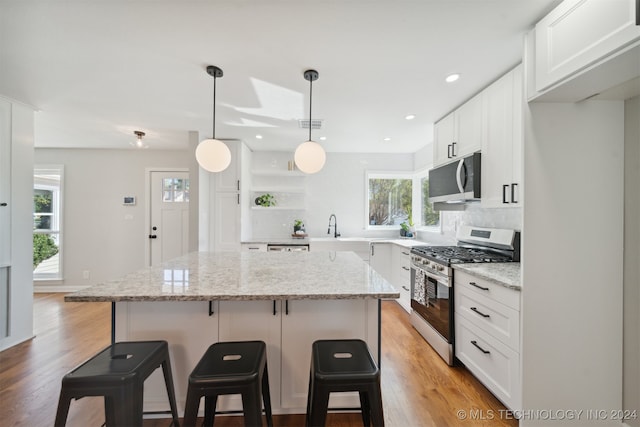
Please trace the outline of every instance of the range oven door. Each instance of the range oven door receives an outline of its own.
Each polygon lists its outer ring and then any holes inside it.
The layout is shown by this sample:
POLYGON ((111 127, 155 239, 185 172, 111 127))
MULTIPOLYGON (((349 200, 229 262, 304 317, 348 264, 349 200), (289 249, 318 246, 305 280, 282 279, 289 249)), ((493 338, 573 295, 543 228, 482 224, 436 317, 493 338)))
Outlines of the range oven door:
POLYGON ((453 344, 453 293, 449 277, 441 277, 412 265, 411 268, 411 306, 414 311, 428 323, 449 343, 453 344))

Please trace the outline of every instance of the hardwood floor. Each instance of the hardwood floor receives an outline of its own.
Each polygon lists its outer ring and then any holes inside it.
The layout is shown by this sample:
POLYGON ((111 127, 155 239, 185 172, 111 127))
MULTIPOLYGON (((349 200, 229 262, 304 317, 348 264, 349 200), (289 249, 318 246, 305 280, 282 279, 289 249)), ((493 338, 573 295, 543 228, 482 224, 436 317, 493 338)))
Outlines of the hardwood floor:
MULTIPOLYGON (((381 378, 386 425, 390 427, 501 426, 517 426, 518 422, 505 416, 505 408, 463 367, 449 368, 410 325, 408 315, 393 301, 383 301, 381 378), (469 417, 463 420, 458 413, 463 413, 469 417)), ((36 294, 34 301, 34 320, 35 338, 0 353, 0 424, 8 426, 44 426, 53 425, 62 375, 109 344, 110 336, 110 303, 64 303, 62 294, 36 294)), ((84 398, 72 403, 67 426, 101 426, 104 420, 102 398, 84 398)), ((327 426, 336 427, 362 426, 360 414, 332 414, 328 415, 327 426)), ((299 427, 304 425, 304 415, 282 415, 274 417, 274 425, 281 427, 299 427)), ((217 417, 215 425, 219 427, 243 426, 242 417, 217 417)), ((169 426, 168 419, 149 419, 144 422, 145 427, 169 426)))

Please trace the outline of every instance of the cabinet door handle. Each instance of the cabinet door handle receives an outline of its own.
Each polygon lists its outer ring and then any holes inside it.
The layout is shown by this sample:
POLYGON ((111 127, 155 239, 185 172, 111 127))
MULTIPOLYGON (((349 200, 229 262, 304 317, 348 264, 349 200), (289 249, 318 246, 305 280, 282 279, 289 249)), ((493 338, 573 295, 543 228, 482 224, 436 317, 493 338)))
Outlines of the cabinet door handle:
POLYGON ((447 148, 448 146, 447 156, 449 159, 452 158, 451 152, 451 148, 452 146, 453 145, 449 144, 448 144, 447 148))
POLYGON ((240 205, 240 194, 237 194, 237 204, 240 205))
POLYGON ((473 311, 481 316, 485 318, 489 318, 490 316, 491 315, 483 313, 480 311, 475 307, 470 307, 470 310, 473 311))
POLYGON ((490 354, 490 351, 484 349, 476 343, 478 342, 474 340, 471 341, 471 345, 472 344, 477 348, 483 353, 486 354, 490 354))
POLYGON ((371 244, 371 254, 369 255, 374 256, 374 251, 375 253, 374 248, 374 244, 371 244))
POLYGON ((405 266, 402 266, 402 270, 403 269, 407 271, 411 271, 409 270, 411 269, 405 266))
POLYGON ((209 315, 210 317, 214 315, 215 314, 213 306, 213 301, 209 301, 209 315))
POLYGON ((518 184, 516 183, 512 183, 511 186, 511 203, 517 203, 517 201, 515 199, 515 190, 518 184))
POLYGON ((273 300, 273 315, 275 316, 277 315, 276 304, 276 300, 273 300))
POLYGON ((409 255, 409 252, 406 252, 402 251, 402 254, 405 255, 409 255))
POLYGON ((289 301, 287 300, 285 300, 285 314, 288 315, 289 315, 289 301))
POLYGON ((483 287, 479 285, 474 282, 469 282, 469 284, 475 287, 485 291, 489 291, 489 288, 487 287, 483 287))
POLYGON ((455 152, 455 145, 457 144, 456 142, 452 142, 451 147, 452 147, 451 150, 451 156, 452 158, 457 156, 455 152))
POLYGON ((1 208, 2 207, 6 207, 8 204, 5 202, 1 202, 3 203, 0 203, 1 208))
POLYGON ((237 190, 240 191, 240 182, 241 181, 237 180, 237 190))
POLYGON ((502 186, 502 199, 503 204, 507 204, 509 203, 506 198, 507 197, 506 194, 507 189, 509 186, 510 185, 506 184, 502 186))
POLYGON ((405 286, 402 286, 402 287, 404 290, 409 292, 411 290, 405 286))

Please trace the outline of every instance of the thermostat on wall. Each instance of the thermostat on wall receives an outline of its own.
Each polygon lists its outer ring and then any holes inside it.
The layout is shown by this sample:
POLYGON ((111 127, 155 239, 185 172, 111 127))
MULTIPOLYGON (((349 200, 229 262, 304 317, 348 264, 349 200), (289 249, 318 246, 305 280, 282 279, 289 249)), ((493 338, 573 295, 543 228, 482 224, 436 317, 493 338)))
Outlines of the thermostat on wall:
POLYGON ((123 205, 134 205, 136 204, 136 200, 135 196, 124 196, 123 201, 123 205))

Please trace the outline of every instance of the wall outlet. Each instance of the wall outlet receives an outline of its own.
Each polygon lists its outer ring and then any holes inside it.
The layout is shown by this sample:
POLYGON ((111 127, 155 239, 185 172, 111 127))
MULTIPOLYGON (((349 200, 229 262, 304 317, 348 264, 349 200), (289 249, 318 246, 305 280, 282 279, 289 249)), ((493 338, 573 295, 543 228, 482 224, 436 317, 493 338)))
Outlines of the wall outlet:
POLYGON ((83 280, 84 279, 90 279, 90 271, 88 270, 84 270, 82 273, 83 280))

